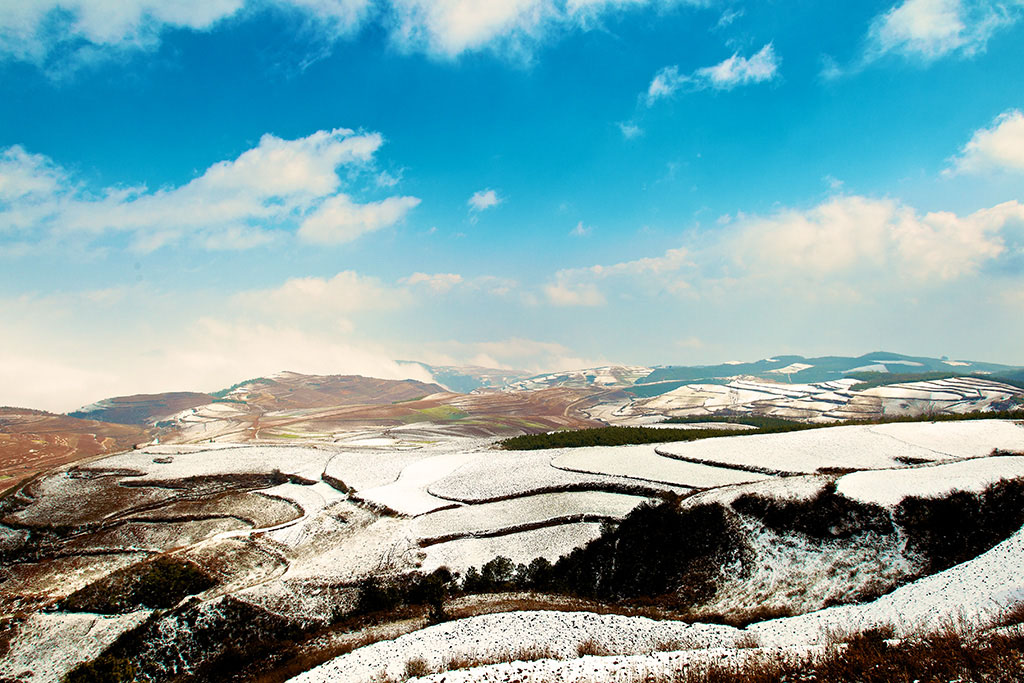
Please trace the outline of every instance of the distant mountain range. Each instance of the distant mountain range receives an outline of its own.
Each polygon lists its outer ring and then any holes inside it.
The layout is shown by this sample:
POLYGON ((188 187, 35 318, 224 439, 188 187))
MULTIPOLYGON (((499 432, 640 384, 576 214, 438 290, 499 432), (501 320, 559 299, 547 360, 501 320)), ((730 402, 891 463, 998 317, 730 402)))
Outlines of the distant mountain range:
POLYGON ((782 355, 751 362, 732 362, 702 366, 607 366, 541 374, 474 366, 435 366, 412 361, 401 361, 430 372, 436 383, 426 383, 413 380, 384 380, 355 376, 314 376, 285 372, 266 378, 254 378, 213 393, 180 392, 107 398, 67 415, 71 417, 121 424, 148 425, 187 409, 216 402, 245 403, 259 408, 261 412, 343 405, 382 404, 415 399, 443 391, 464 394, 480 390, 531 391, 557 387, 575 389, 622 389, 639 398, 657 396, 687 384, 724 384, 741 377, 800 385, 853 377, 875 385, 956 376, 981 376, 1024 386, 1024 367, 966 360, 913 356, 881 351, 855 357, 782 355))
POLYGON ((874 352, 855 357, 836 356, 808 357, 796 355, 782 355, 751 362, 728 362, 715 365, 685 366, 608 366, 527 376, 506 383, 503 388, 514 390, 530 390, 559 386, 580 388, 587 387, 623 388, 642 398, 667 392, 685 384, 723 384, 741 377, 788 383, 816 383, 848 378, 884 383, 973 375, 1011 382, 1024 382, 1024 367, 965 360, 911 356, 888 352, 874 352))
POLYGON ((429 373, 434 381, 390 380, 348 375, 317 376, 288 372, 243 381, 216 392, 172 392, 107 398, 64 416, 23 408, 0 408, 0 491, 47 468, 124 449, 153 439, 186 441, 285 442, 296 439, 333 439, 365 429, 419 430, 417 438, 429 441, 438 435, 480 437, 617 424, 646 424, 670 417, 687 417, 714 414, 752 414, 808 420, 871 418, 890 415, 1015 409, 1024 404, 1024 367, 876 352, 856 357, 786 355, 754 361, 701 366, 606 366, 540 374, 504 369, 413 364, 429 373))
POLYGON ((809 358, 796 355, 778 356, 753 362, 741 362, 704 366, 668 366, 655 369, 638 384, 662 381, 709 382, 740 376, 750 376, 796 383, 823 382, 867 373, 902 374, 942 373, 949 376, 975 374, 1010 379, 1024 375, 1023 367, 973 361, 911 356, 888 352, 873 352, 856 357, 828 356, 809 358))

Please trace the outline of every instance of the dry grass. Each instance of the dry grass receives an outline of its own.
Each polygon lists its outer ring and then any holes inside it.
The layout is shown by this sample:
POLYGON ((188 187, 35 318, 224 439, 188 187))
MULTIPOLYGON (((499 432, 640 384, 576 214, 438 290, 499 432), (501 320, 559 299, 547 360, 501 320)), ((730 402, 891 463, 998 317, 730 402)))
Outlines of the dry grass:
POLYGON ((994 636, 980 640, 966 640, 953 631, 944 631, 913 640, 893 642, 882 629, 849 636, 849 641, 831 646, 818 659, 807 658, 775 659, 754 655, 729 663, 692 664, 675 672, 649 672, 633 677, 615 679, 627 683, 776 683, 780 681, 814 681, 818 683, 899 683, 956 681, 960 683, 1017 682, 1024 680, 1024 636, 994 636))
POLYGON ((1024 601, 1022 601, 1006 607, 1005 607, 999 616, 996 623, 997 626, 1015 626, 1020 627, 1024 626, 1024 601))
POLYGON ((681 620, 689 622, 703 622, 721 624, 740 628, 744 628, 751 624, 781 618, 794 616, 794 610, 787 606, 778 606, 760 605, 749 609, 726 612, 711 612, 701 609, 696 609, 686 614, 679 616, 681 620))
MULTIPOLYGON (((892 628, 876 628, 861 632, 831 631, 824 653, 814 659, 809 657, 771 658, 758 651, 760 644, 755 636, 741 637, 736 644, 737 658, 728 662, 691 662, 677 671, 647 671, 625 676, 620 673, 615 680, 624 683, 776 683, 780 681, 814 681, 818 683, 899 683, 953 681, 964 683, 996 681, 1024 681, 1024 634, 1012 630, 981 638, 967 632, 962 624, 953 619, 945 628, 926 636, 894 641, 892 628)), ((410 678, 516 661, 526 662, 547 659, 564 659, 564 655, 545 646, 530 646, 499 654, 478 656, 457 655, 433 667, 423 657, 414 657, 405 662, 404 673, 397 680, 382 674, 376 683, 400 683, 410 678)), ((287 669, 278 669, 273 676, 258 677, 259 683, 277 683, 330 659, 381 639, 379 635, 351 641, 329 651, 317 651, 290 661, 287 669)), ((616 653, 591 637, 577 647, 577 656, 610 656, 616 653)), ((1018 604, 1007 610, 1000 623, 1019 624, 1024 613, 1024 606, 1018 604)), ((654 651, 679 651, 682 645, 677 640, 657 643, 654 651)))
POLYGON ((734 647, 738 649, 755 649, 761 646, 760 640, 755 633, 747 632, 741 635, 734 643, 734 647))
POLYGON ((536 645, 522 647, 515 651, 509 656, 501 658, 501 661, 520 661, 524 662, 531 661, 537 661, 547 659, 559 659, 563 658, 558 652, 546 646, 536 645))
POLYGON ((456 655, 456 656, 445 661, 444 668, 448 671, 453 671, 472 668, 479 666, 478 661, 465 655, 456 655))
POLYGON ((282 683, 300 674, 335 658, 381 641, 392 639, 400 635, 420 629, 426 624, 422 616, 417 616, 392 623, 376 624, 368 620, 360 619, 343 622, 333 628, 328 628, 286 653, 283 661, 275 665, 271 670, 259 673, 251 678, 252 683, 282 683))
POLYGON ((591 612, 603 615, 640 616, 656 620, 668 620, 692 622, 705 617, 693 613, 667 609, 656 604, 644 605, 629 605, 608 603, 563 595, 528 592, 511 592, 505 593, 472 594, 452 600, 444 606, 451 620, 487 614, 517 611, 540 611, 591 612))
POLYGON ((608 656, 616 653, 592 638, 588 639, 580 643, 577 649, 579 657, 588 656, 608 656))
POLYGON ((683 641, 676 638, 670 639, 658 640, 652 650, 656 652, 676 652, 685 649, 683 641))
POLYGON ((434 673, 433 669, 429 666, 425 659, 417 657, 406 661, 404 670, 404 674, 406 679, 424 676, 434 673))

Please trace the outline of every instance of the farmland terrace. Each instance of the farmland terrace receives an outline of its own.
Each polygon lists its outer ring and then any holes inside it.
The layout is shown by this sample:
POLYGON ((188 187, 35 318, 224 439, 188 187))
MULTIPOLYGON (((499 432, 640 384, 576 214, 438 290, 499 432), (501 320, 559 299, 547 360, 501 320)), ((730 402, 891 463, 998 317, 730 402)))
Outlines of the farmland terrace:
MULTIPOLYGON (((453 643, 447 655, 478 661, 485 681, 485 662, 512 647, 529 649, 542 634, 561 660, 582 647, 573 625, 581 619, 612 654, 733 646, 745 633, 732 626, 687 626, 686 621, 757 622, 751 606, 793 616, 795 626, 758 626, 758 638, 775 647, 813 646, 822 630, 845 624, 854 617, 812 617, 840 604, 879 622, 892 611, 858 604, 910 588, 955 565, 906 539, 916 538, 903 508, 914 496, 949 497, 954 487, 979 497, 1001 480, 1024 477, 1024 434, 1024 427, 1012 420, 973 420, 831 427, 783 434, 746 434, 675 444, 512 451, 494 449, 495 440, 472 430, 445 435, 438 423, 383 425, 329 440, 247 443, 155 444, 54 470, 16 489, 0 509, 0 603, 7 636, 0 676, 52 682, 88 660, 144 662, 136 674, 146 680, 207 680, 233 668, 236 680, 254 680, 269 668, 328 662, 303 680, 373 680, 382 673, 403 678, 405 661, 425 657, 432 671, 441 668, 438 639, 453 643), (565 582, 560 576, 587 576, 590 566, 629 565, 603 556, 613 534, 623 534, 650 516, 645 510, 706 520, 673 524, 672 529, 692 529, 726 520, 728 532, 716 533, 721 571, 701 578, 696 594, 684 586, 662 586, 669 594, 645 595, 565 582), (473 615, 491 611, 488 590, 526 590, 546 609, 586 604, 588 613, 500 613, 474 626, 473 615), (821 507, 815 516, 842 515, 826 529, 781 521, 802 515, 772 512, 780 505, 821 507), (328 660, 344 641, 409 632, 409 636, 364 649, 357 659, 328 660), (181 592, 172 605, 159 605, 139 587, 171 576, 181 592), (446 601, 468 619, 420 631, 430 604, 442 610, 446 601), (229 647, 266 649, 264 669, 236 665, 229 647), (85 630, 96 637, 89 648, 69 650, 61 644, 85 630), (656 597, 665 623, 634 616, 656 597), (517 636, 503 644, 480 638, 496 625, 517 636)), ((468 416, 482 398, 492 407, 514 405, 519 395, 494 393, 457 404, 468 416)), ((428 397, 387 406, 401 416, 443 405, 428 397)), ((979 541, 967 562, 1012 535, 1016 527, 979 541)), ((1001 576, 984 590, 1009 596, 1021 578, 1001 576)), ((576 393, 560 388, 550 404, 563 408, 576 393)), ((633 561, 656 551, 637 540, 633 561)), ((701 547, 693 538, 664 547, 701 547)), ((707 571, 687 564, 681 576, 707 571)))

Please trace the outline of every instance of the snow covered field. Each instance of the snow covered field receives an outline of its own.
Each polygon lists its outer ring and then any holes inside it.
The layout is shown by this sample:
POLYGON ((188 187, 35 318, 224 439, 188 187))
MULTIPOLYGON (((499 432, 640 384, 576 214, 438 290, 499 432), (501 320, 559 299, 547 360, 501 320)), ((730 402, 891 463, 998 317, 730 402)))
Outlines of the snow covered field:
POLYGON ((611 651, 623 654, 649 653, 660 650, 702 649, 712 647, 731 647, 740 638, 742 631, 725 626, 653 620, 642 617, 629 617, 578 612, 531 611, 487 615, 449 622, 356 650, 290 680, 296 683, 362 683, 383 677, 404 678, 406 661, 422 658, 428 666, 439 668, 455 658, 478 659, 499 659, 504 656, 514 658, 521 651, 538 650, 560 658, 578 657, 579 646, 590 639, 600 643, 611 651))
MULTIPOLYGON (((552 466, 566 470, 632 478, 694 489, 716 487, 749 482, 764 479, 767 475, 677 460, 659 455, 652 444, 635 446, 593 447, 552 450, 552 466)), ((725 439, 713 439, 693 443, 709 443, 721 441, 725 439)))
POLYGON ((579 521, 601 521, 605 519, 621 519, 638 505, 648 500, 644 497, 610 493, 585 491, 581 492, 547 493, 508 500, 461 507, 434 512, 417 518, 413 526, 416 534, 427 544, 432 539, 454 536, 480 535, 569 518, 579 521))
POLYGON ((407 515, 417 515, 452 506, 451 502, 435 497, 428 492, 428 487, 436 481, 448 475, 479 457, 476 453, 449 453, 415 461, 403 468, 397 480, 389 484, 360 491, 359 495, 363 499, 407 515))
POLYGON ((96 657, 122 633, 143 622, 149 615, 149 611, 139 611, 124 615, 109 617, 90 614, 34 614, 17 627, 17 636, 13 641, 11 649, 0 661, 0 677, 35 683, 56 683, 65 674, 80 663, 89 661, 96 657))
MULTIPOLYGON (((959 413, 992 408, 1024 394, 1024 390, 1004 383, 976 377, 956 377, 947 379, 896 384, 859 390, 853 389, 861 382, 851 378, 811 384, 792 384, 781 381, 776 382, 741 377, 724 384, 688 384, 656 397, 632 401, 609 413, 624 422, 636 417, 648 415, 697 416, 713 414, 724 410, 830 422, 839 419, 901 415, 918 415, 933 412, 959 413)), ((867 366, 874 369, 886 372, 884 366, 867 366)))
POLYGON ((497 661, 530 651, 546 653, 540 661, 485 666, 428 677, 431 682, 522 680, 553 681, 595 681, 613 672, 619 674, 670 673, 683 663, 707 657, 724 659, 743 655, 734 650, 739 643, 806 653, 829 642, 835 635, 892 625, 898 635, 916 634, 957 624, 989 627, 1006 608, 1024 600, 1024 530, 975 559, 907 585, 870 603, 829 608, 807 614, 755 623, 742 630, 729 627, 577 612, 516 612, 487 615, 446 623, 356 650, 291 679, 296 683, 357 683, 385 676, 403 678, 405 663, 417 658, 436 671, 454 659, 497 661), (616 656, 577 658, 580 644, 590 637, 616 656), (672 654, 653 654, 660 649, 672 654))
POLYGON ((837 482, 837 492, 847 497, 864 502, 887 506, 896 505, 906 497, 941 497, 953 491, 979 492, 998 480, 1024 477, 1024 456, 1001 456, 975 459, 911 469, 865 471, 852 473, 839 478, 837 482))
POLYGON ((536 529, 492 537, 469 537, 428 546, 422 550, 422 570, 429 572, 443 566, 455 571, 463 572, 470 567, 478 568, 498 556, 508 557, 513 563, 529 565, 532 560, 542 557, 552 562, 576 548, 581 547, 600 536, 602 524, 597 522, 580 522, 536 529))
POLYGON ((775 469, 785 472, 812 473, 822 468, 889 469, 916 462, 933 462, 983 456, 995 449, 1014 451, 1024 450, 1024 427, 1012 422, 995 420, 974 420, 950 422, 918 422, 863 426, 848 426, 766 435, 743 435, 690 442, 659 445, 658 452, 692 461, 741 467, 750 466, 775 469))
POLYGON ((222 476, 232 474, 250 474, 269 473, 276 469, 286 474, 293 474, 315 481, 319 480, 326 464, 333 454, 321 448, 276 446, 244 446, 246 447, 217 448, 192 452, 180 452, 169 456, 163 448, 153 453, 149 448, 132 451, 102 459, 80 469, 86 472, 102 473, 111 470, 128 470, 140 473, 138 481, 167 481, 206 476, 222 476))
MULTIPOLYGON (((398 451, 366 442, 372 434, 322 446, 154 446, 93 461, 78 471, 68 468, 34 482, 0 528, 3 549, 16 548, 29 537, 20 527, 60 523, 77 530, 56 549, 62 555, 0 568, 0 604, 6 614, 52 601, 124 567, 172 548, 211 571, 221 583, 200 598, 202 605, 227 595, 290 620, 329 624, 340 605, 351 604, 354 584, 370 576, 388 577, 445 566, 461 572, 502 555, 525 565, 538 556, 552 561, 598 537, 602 519, 620 519, 657 492, 683 493, 686 507, 716 500, 727 505, 745 492, 778 499, 809 499, 835 480, 839 495, 891 507, 907 495, 944 495, 955 489, 977 491, 1004 477, 1024 477, 1024 455, 991 456, 992 450, 1024 452, 1024 427, 1011 421, 971 421, 836 427, 773 435, 738 435, 693 442, 519 452, 496 450, 481 440, 443 441, 398 451), (261 477, 277 470, 303 478, 270 486, 261 477)), ((704 606, 706 613, 736 614, 755 606, 814 612, 739 629, 586 613, 535 612, 496 614, 445 623, 355 651, 295 679, 301 681, 369 681, 384 673, 401 678, 407 660, 421 658, 437 669, 453 658, 489 660, 543 651, 556 659, 481 667, 452 674, 445 681, 498 681, 500 676, 536 676, 538 680, 589 680, 618 672, 658 671, 687 661, 746 656, 733 649, 737 642, 802 651, 822 645, 827 633, 890 623, 907 630, 938 624, 963 610, 970 619, 990 619, 997 610, 1024 598, 1024 531, 968 563, 904 586, 870 603, 822 608, 893 587, 919 570, 897 534, 867 533, 852 539, 811 540, 798 534, 743 527, 758 562, 742 571, 725 571, 723 591, 704 606), (578 658, 579 645, 591 637, 616 656, 578 658)), ((33 615, 18 630, 0 668, 0 677, 38 670, 33 680, 57 680, 69 667, 101 651, 62 646, 78 638, 107 644, 134 621, 58 613, 33 615)))
MULTIPOLYGON (((638 482, 634 478, 597 473, 570 471, 552 466, 552 460, 566 452, 562 450, 526 451, 492 451, 481 454, 479 458, 461 467, 450 475, 430 485, 429 492, 437 497, 469 503, 475 503, 527 495, 559 488, 577 488, 589 487, 598 489, 610 486, 636 486, 638 482)), ((650 482, 650 487, 655 490, 682 493, 688 489, 650 482)))

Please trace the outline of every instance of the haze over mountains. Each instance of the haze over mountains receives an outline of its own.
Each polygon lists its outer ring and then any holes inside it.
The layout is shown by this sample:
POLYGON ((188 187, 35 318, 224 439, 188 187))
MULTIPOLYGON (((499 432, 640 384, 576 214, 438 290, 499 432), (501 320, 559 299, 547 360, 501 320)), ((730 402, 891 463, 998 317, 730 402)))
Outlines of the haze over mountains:
POLYGON ((466 366, 436 366, 414 363, 432 374, 436 385, 413 380, 395 381, 352 376, 311 376, 286 371, 272 377, 247 380, 212 394, 181 392, 108 398, 67 414, 73 417, 127 424, 147 424, 190 408, 223 400, 241 401, 265 411, 345 405, 393 403, 440 392, 467 393, 480 390, 533 391, 545 388, 621 388, 639 397, 655 396, 687 384, 723 384, 738 378, 754 378, 771 382, 797 384, 814 383, 853 378, 891 383, 901 379, 936 379, 970 374, 1002 381, 1020 380, 1024 367, 977 361, 941 359, 877 351, 856 357, 832 356, 808 358, 797 355, 782 355, 750 362, 737 361, 705 366, 606 366, 532 375, 524 371, 466 366))

